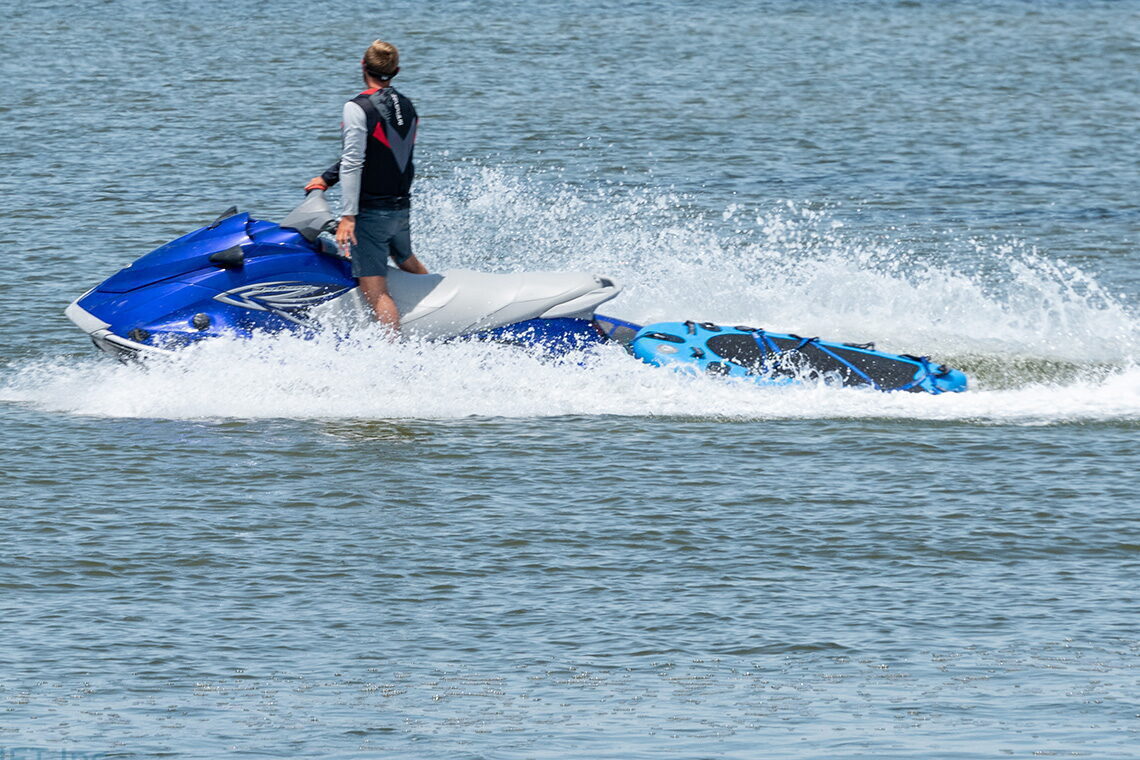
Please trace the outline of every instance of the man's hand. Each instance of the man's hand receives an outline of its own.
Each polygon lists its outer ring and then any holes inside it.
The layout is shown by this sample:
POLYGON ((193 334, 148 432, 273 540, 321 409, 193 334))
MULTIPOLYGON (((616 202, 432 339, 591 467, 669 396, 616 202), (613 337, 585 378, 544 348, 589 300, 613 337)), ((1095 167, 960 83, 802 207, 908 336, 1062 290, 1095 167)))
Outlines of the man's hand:
POLYGON ((357 239, 355 233, 355 216, 346 215, 341 217, 335 236, 338 247, 341 254, 348 258, 351 258, 351 246, 357 244, 357 239))
POLYGON ((328 186, 324 179, 321 176, 317 176, 310 180, 308 184, 304 187, 305 193, 315 189, 320 190, 327 190, 328 186))

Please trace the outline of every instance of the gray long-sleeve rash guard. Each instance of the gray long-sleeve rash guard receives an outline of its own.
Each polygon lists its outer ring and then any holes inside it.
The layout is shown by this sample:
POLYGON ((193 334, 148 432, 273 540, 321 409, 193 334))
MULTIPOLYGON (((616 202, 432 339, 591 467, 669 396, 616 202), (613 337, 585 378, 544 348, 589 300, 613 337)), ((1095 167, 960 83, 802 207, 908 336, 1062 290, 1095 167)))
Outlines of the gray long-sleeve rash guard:
POLYGON ((355 102, 350 101, 345 103, 342 115, 342 150, 339 165, 339 175, 342 191, 342 214, 354 216, 358 214, 361 183, 367 143, 367 119, 363 108, 355 102))

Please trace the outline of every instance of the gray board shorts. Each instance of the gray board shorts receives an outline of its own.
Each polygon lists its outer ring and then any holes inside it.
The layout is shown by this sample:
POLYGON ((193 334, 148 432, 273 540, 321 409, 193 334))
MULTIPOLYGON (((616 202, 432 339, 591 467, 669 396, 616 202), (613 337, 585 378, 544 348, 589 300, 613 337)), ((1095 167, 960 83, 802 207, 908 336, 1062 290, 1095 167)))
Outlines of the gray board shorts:
POLYGON ((351 259, 353 277, 378 276, 386 277, 388 270, 387 260, 390 255, 398 265, 412 256, 409 209, 375 209, 361 208, 357 214, 355 232, 358 243, 353 247, 351 259))

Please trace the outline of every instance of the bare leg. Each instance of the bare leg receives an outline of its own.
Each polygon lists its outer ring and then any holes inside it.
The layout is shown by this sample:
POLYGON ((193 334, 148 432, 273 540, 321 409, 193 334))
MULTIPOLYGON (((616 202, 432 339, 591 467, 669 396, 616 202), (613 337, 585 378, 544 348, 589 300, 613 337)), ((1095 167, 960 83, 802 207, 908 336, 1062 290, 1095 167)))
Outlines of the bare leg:
POLYGON ((399 313, 395 303, 388 292, 386 277, 380 276, 366 276, 358 278, 359 289, 373 310, 376 321, 387 327, 394 332, 398 332, 400 328, 400 322, 399 313))
POLYGON ((427 274, 429 273, 425 266, 421 263, 415 255, 412 255, 398 265, 401 270, 415 274, 427 274))

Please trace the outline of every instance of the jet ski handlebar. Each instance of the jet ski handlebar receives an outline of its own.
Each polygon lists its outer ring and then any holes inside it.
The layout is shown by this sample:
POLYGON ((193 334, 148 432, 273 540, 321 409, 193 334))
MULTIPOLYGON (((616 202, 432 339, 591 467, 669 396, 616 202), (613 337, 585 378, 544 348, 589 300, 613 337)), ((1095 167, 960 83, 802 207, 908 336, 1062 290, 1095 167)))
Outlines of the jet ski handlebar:
POLYGON ((297 206, 280 222, 280 226, 294 229, 311 242, 316 242, 320 233, 330 231, 336 226, 337 216, 333 213, 323 190, 314 188, 307 193, 305 199, 297 206))

